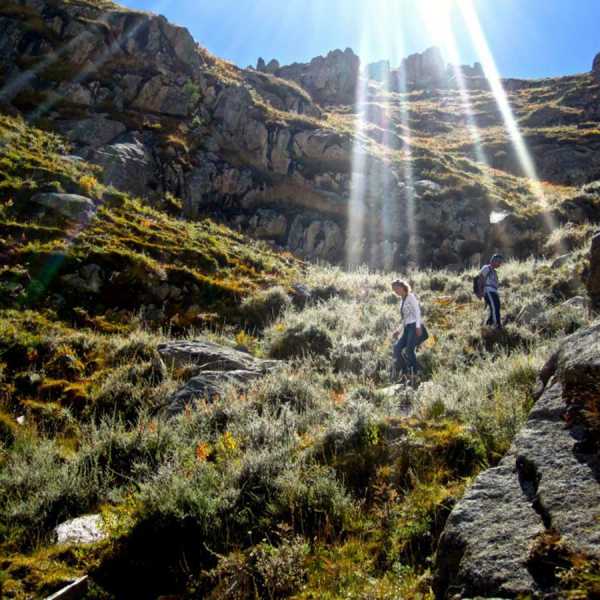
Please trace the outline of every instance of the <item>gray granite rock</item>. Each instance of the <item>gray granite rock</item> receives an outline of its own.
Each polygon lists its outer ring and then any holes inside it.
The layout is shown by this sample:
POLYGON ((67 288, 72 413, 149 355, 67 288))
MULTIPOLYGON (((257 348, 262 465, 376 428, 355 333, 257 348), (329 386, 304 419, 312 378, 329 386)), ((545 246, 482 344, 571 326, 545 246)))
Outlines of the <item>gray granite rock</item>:
POLYGON ((585 443, 590 433, 582 423, 566 426, 565 415, 577 403, 580 390, 592 389, 600 384, 600 324, 572 335, 563 341, 540 374, 544 387, 524 427, 516 437, 509 452, 499 465, 482 473, 452 511, 440 540, 435 563, 435 585, 437 598, 482 596, 487 597, 494 595, 506 597, 541 595, 554 592, 549 586, 547 575, 533 568, 530 558, 530 550, 538 535, 551 530, 558 534, 562 542, 574 552, 600 559, 600 456, 585 443))
POLYGON ((109 143, 126 131, 126 128, 121 122, 102 118, 90 118, 77 121, 62 121, 57 124, 57 128, 69 139, 74 142, 88 145, 94 147, 101 146, 109 143))
POLYGON ((196 401, 202 400, 211 401, 223 395, 226 391, 227 387, 232 385, 240 388, 263 375, 262 371, 254 370, 245 370, 239 369, 228 371, 204 371, 189 380, 186 384, 170 397, 167 410, 167 414, 172 416, 183 412, 187 406, 193 406, 196 401))
POLYGON ((278 361, 258 359, 247 353, 203 340, 169 342, 158 346, 158 351, 165 364, 172 367, 192 366, 195 375, 169 398, 167 412, 171 416, 181 413, 185 407, 203 399, 209 401, 223 394, 229 385, 243 387, 253 380, 263 376, 282 363, 278 361))
POLYGON ((125 191, 137 196, 144 197, 148 195, 149 190, 148 185, 153 181, 155 168, 151 154, 142 141, 132 136, 129 140, 99 147, 90 157, 91 161, 103 167, 103 183, 113 186, 120 190, 125 191))
POLYGON ((182 341, 166 342, 158 346, 158 352, 167 365, 178 367, 194 365, 204 370, 230 371, 235 370, 248 370, 264 372, 275 366, 278 362, 254 358, 250 354, 204 340, 182 341))

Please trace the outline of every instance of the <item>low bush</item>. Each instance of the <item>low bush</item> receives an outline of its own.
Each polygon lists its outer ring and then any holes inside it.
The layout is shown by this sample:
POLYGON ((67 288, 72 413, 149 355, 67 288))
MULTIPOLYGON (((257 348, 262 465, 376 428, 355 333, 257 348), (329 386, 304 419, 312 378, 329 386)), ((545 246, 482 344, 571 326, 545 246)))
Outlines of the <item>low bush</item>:
POLYGON ((274 321, 287 309, 291 306, 291 300, 284 288, 280 286, 276 286, 262 291, 257 294, 244 299, 240 308, 242 318, 248 326, 253 328, 262 329, 274 321))
POLYGON ((4 531, 6 536, 3 542, 9 542, 17 548, 29 548, 47 539, 52 529, 66 519, 83 514, 93 505, 97 498, 97 488, 86 472, 80 469, 77 461, 63 458, 57 444, 51 441, 43 441, 24 434, 18 437, 0 473, 0 530, 4 531))
POLYGON ((309 324, 300 323, 280 331, 275 330, 271 333, 268 345, 268 354, 271 358, 280 359, 300 358, 311 355, 323 356, 325 357, 329 356, 333 347, 333 342, 329 333, 327 330, 314 324, 309 324))
MULTIPOLYGON (((273 599, 287 597, 301 589, 306 577, 305 561, 309 551, 309 545, 301 536, 285 538, 276 546, 264 541, 243 552, 234 552, 220 558, 217 566, 204 575, 205 584, 211 591, 208 598, 214 600, 225 598, 240 600, 253 600, 258 597, 273 599)), ((203 586, 199 586, 198 593, 203 586)))

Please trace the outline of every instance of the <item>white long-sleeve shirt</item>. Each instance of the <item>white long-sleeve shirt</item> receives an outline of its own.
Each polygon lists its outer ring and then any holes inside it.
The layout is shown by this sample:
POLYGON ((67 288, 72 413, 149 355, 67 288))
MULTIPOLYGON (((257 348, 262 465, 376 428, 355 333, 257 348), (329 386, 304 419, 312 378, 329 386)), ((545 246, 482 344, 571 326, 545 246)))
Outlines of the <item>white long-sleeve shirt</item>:
POLYGON ((415 295, 411 292, 405 298, 401 306, 401 314, 404 326, 415 322, 418 329, 421 325, 421 313, 418 301, 415 295))

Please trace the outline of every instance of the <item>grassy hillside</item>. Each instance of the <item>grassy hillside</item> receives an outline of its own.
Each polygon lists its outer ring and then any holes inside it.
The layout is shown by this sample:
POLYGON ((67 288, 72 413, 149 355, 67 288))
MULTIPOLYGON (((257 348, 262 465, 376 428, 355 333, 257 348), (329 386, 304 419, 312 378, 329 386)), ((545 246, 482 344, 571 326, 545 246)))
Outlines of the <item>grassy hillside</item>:
POLYGON ((75 308, 89 312, 90 316, 114 320, 116 324, 130 322, 145 305, 161 305, 160 316, 153 319, 158 325, 187 319, 190 323, 212 312, 235 319, 235 309, 244 295, 267 285, 293 278, 300 264, 290 256, 284 256, 229 229, 209 221, 189 223, 169 215, 169 211, 178 214, 180 208, 174 198, 167 197, 160 210, 155 210, 131 197, 100 185, 97 180, 98 168, 68 156, 68 147, 56 136, 27 126, 20 120, 0 115, 0 234, 3 249, 0 276, 0 289, 7 290, 0 301, 3 307, 42 307, 56 311, 64 319, 73 319, 75 308), (78 194, 91 198, 96 206, 96 217, 89 224, 73 223, 57 214, 44 214, 32 199, 36 194, 49 192, 78 194), (97 265, 103 284, 94 292, 84 285, 65 285, 65 276, 80 273, 88 265, 97 265))
POLYGON ((44 597, 83 572, 92 575, 92 598, 153 597, 163 594, 213 598, 430 598, 430 561, 447 514, 477 471, 500 460, 529 410, 537 374, 556 338, 583 325, 588 317, 578 308, 555 310, 562 300, 582 291, 581 276, 587 250, 586 232, 573 238, 570 258, 560 267, 533 261, 509 263, 501 272, 508 327, 499 337, 480 330, 483 308, 470 294, 471 274, 423 271, 406 273, 421 300, 432 337, 419 357, 424 367, 423 384, 388 393, 390 333, 397 326, 398 306, 388 284, 395 275, 304 266, 209 221, 191 224, 168 215, 98 184, 90 166, 68 158, 62 140, 4 116, 1 122, 0 165, 2 169, 0 227, 2 240, 0 334, 0 585, 6 598, 44 597), (159 342, 202 335, 228 346, 243 346, 256 355, 283 359, 283 366, 242 392, 231 386, 222 397, 167 421, 162 410, 171 394, 189 377, 189 369, 164 366, 156 352, 159 342), (97 217, 86 227, 34 211, 33 194, 51 190, 85 194, 97 203, 97 217), (96 511, 102 513, 108 540, 84 547, 52 545, 51 529, 65 519, 96 511), (288 284, 300 280, 312 290, 312 300, 300 307, 290 301, 288 284), (100 288, 71 283, 92 263, 100 268, 100 288), (545 318, 532 322, 517 318, 534 299, 545 304, 545 318))

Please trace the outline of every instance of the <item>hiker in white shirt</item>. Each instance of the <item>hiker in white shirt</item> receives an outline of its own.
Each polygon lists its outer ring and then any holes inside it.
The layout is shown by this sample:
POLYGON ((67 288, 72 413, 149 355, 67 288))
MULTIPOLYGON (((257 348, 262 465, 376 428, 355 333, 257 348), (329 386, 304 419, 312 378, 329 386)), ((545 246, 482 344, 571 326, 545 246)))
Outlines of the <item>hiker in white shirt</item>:
POLYGON ((408 282, 401 280, 394 280, 392 284, 392 290, 402 299, 401 306, 401 314, 403 326, 402 332, 400 336, 400 328, 393 332, 392 337, 395 341, 393 348, 393 353, 396 372, 401 371, 405 375, 415 375, 420 369, 415 352, 416 347, 427 338, 426 329, 422 322, 419 303, 408 282))

